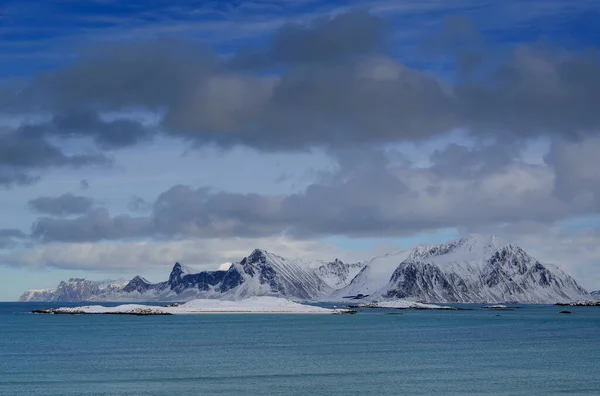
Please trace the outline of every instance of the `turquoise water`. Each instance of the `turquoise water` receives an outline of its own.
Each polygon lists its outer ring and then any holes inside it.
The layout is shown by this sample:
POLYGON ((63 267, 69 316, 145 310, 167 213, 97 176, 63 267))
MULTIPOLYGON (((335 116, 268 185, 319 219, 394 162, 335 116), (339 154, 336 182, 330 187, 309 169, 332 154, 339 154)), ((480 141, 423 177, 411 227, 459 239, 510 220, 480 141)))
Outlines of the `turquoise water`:
POLYGON ((0 395, 337 395, 599 395, 600 388, 600 307, 570 307, 571 315, 558 314, 562 307, 546 306, 525 306, 513 311, 493 311, 476 308, 470 311, 411 311, 365 310, 356 315, 228 315, 153 316, 149 317, 37 315, 27 314, 32 309, 52 306, 48 304, 20 303, 1 303, 0 308, 0 395))

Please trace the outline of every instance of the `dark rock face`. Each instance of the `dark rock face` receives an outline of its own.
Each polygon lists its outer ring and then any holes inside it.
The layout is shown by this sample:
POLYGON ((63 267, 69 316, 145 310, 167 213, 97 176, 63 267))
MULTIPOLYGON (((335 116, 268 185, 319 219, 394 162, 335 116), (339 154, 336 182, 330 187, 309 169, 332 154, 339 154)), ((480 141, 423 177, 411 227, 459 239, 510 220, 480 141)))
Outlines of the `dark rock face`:
POLYGON ((172 291, 177 294, 190 290, 207 291, 221 282, 226 275, 226 271, 204 271, 197 273, 187 273, 181 264, 175 263, 167 281, 159 283, 153 284, 138 275, 133 279, 123 288, 123 292, 128 293, 135 292, 144 293, 150 290, 163 291, 172 291))
POLYGON ((349 299, 358 300, 363 299, 367 297, 369 297, 369 295, 360 294, 356 294, 358 295, 346 296, 341 297, 345 299, 349 299))
POLYGON ((171 289, 177 293, 180 293, 187 289, 196 289, 202 291, 207 291, 221 282, 224 278, 226 271, 204 271, 196 274, 187 274, 182 277, 175 283, 171 283, 171 289))
POLYGON ((142 294, 150 290, 154 290, 158 288, 160 284, 153 284, 149 282, 144 278, 138 275, 131 280, 122 290, 127 293, 137 292, 142 294))
POLYGON ((170 274, 169 278, 167 282, 171 288, 172 289, 178 285, 181 281, 182 275, 184 275, 184 273, 183 268, 180 263, 176 262, 170 274))
POLYGON ((227 271, 204 271, 197 273, 190 273, 186 272, 181 264, 175 263, 167 282, 168 288, 178 294, 182 293, 184 291, 192 289, 202 291, 207 291, 221 282, 226 272, 227 271))
POLYGON ((391 298, 405 298, 418 295, 421 296, 428 296, 427 299, 432 300, 457 301, 458 297, 454 287, 449 281, 443 272, 437 266, 429 264, 423 264, 409 259, 399 265, 392 275, 391 280, 396 287, 388 291, 386 297, 391 298), (441 297, 439 294, 440 290, 442 293, 441 297))
POLYGON ((217 288, 218 291, 222 293, 229 291, 240 285, 244 283, 244 279, 236 267, 233 265, 225 272, 220 284, 217 288))

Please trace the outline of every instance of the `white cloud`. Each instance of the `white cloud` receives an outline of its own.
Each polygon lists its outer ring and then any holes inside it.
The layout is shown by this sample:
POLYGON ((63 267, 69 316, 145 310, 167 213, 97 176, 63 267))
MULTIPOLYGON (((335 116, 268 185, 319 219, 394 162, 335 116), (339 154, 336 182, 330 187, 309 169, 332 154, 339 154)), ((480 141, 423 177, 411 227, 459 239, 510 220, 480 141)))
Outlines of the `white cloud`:
POLYGON ((26 249, 16 250, 2 257, 3 262, 24 268, 35 268, 50 267, 64 269, 130 273, 135 270, 140 273, 157 271, 164 268, 166 272, 177 261, 199 270, 215 270, 232 262, 240 260, 256 248, 261 248, 286 257, 297 257, 310 261, 322 259, 327 260, 340 259, 353 262, 364 260, 391 250, 390 246, 380 245, 367 250, 342 249, 330 243, 314 241, 297 241, 281 237, 256 239, 243 238, 186 240, 166 242, 112 243, 84 243, 43 245, 26 249))

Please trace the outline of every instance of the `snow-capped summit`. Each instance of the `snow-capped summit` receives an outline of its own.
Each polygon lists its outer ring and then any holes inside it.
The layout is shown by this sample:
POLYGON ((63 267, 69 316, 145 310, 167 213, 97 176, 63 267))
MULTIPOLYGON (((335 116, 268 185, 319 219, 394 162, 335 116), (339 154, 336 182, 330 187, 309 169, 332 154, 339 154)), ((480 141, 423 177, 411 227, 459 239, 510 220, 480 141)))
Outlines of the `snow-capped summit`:
POLYGON ((242 298, 259 295, 282 296, 299 299, 313 299, 318 298, 331 292, 331 288, 320 278, 316 274, 307 263, 297 259, 288 259, 260 249, 256 249, 248 256, 238 262, 234 262, 228 270, 219 291, 235 298, 242 298))
POLYGON ((500 238, 494 235, 489 236, 477 234, 470 235, 447 243, 423 245, 416 247, 410 251, 409 259, 426 259, 430 257, 446 255, 462 259, 475 258, 487 255, 505 244, 500 238))
POLYGON ((194 272, 193 270, 180 264, 179 262, 176 262, 171 272, 169 277, 168 284, 172 286, 176 285, 180 282, 182 277, 186 275, 193 274, 194 272))
POLYGON ((555 266, 544 265, 514 244, 504 244, 495 237, 470 236, 450 243, 417 248, 396 268, 387 286, 380 293, 387 298, 405 298, 409 297, 434 302, 481 302, 492 303, 496 302, 547 303, 576 300, 587 296, 587 292, 570 277, 555 266))

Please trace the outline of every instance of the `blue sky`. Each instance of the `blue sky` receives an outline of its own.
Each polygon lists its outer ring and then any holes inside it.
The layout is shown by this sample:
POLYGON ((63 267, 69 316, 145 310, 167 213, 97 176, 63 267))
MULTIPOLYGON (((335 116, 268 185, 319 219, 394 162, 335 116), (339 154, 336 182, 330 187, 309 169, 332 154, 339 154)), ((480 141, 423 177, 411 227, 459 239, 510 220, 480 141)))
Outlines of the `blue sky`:
MULTIPOLYGON (((241 258, 255 247, 265 247, 283 255, 356 261, 418 244, 444 241, 471 232, 496 233, 523 246, 541 260, 558 263, 590 289, 600 289, 598 211, 600 207, 600 182, 594 150, 600 146, 593 99, 598 85, 599 8, 596 1, 315 1, 183 2, 161 1, 7 1, 0 6, 0 95, 0 143, 15 150, 0 151, 0 230, 0 268, 0 300, 15 300, 24 289, 50 287, 66 277, 127 278, 140 273, 159 281, 176 259, 198 268, 214 268, 223 262, 241 258), (39 197, 54 199, 67 195, 89 199, 88 209, 60 214, 31 204, 39 197), (124 122, 116 126, 90 121, 89 114, 124 122), (181 44, 184 54, 169 51, 181 44)), ((69 206, 69 197, 51 204, 69 206)))

